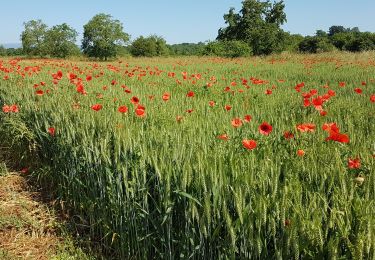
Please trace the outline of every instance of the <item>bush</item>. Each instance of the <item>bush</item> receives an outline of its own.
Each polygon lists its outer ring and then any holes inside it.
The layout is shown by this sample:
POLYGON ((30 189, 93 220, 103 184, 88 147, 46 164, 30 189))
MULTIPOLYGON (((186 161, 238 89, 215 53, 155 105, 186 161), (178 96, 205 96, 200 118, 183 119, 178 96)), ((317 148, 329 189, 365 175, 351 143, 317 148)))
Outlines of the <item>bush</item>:
POLYGON ((319 53, 333 51, 336 49, 335 47, 327 38, 314 36, 313 37, 309 36, 307 36, 299 45, 299 50, 300 52, 309 53, 319 53))
POLYGON ((252 50, 248 44, 242 41, 232 40, 234 41, 217 41, 208 43, 204 49, 203 54, 206 55, 210 55, 233 58, 244 56, 248 56, 252 54, 252 50))
POLYGON ((169 54, 169 50, 166 44, 166 42, 162 37, 154 35, 147 37, 140 36, 136 40, 135 39, 130 47, 130 53, 134 56, 143 56, 148 57, 161 56, 165 56, 169 54))

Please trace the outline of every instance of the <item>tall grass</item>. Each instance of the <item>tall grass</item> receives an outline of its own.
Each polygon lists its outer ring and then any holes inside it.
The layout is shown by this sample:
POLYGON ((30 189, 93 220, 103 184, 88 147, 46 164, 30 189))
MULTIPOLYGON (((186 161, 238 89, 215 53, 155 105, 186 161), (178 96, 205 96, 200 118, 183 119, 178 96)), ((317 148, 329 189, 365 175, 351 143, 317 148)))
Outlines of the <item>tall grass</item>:
POLYGON ((184 258, 206 259, 245 258, 375 258, 375 158, 373 158, 375 138, 375 105, 368 99, 375 90, 375 57, 373 52, 360 55, 338 54, 334 56, 284 56, 231 60, 198 58, 176 59, 131 59, 118 63, 91 63, 63 61, 19 61, 20 69, 3 60, 2 66, 14 71, 7 73, 10 79, 0 81, 1 104, 19 104, 21 113, 0 115, 4 139, 18 156, 29 146, 28 160, 21 161, 20 168, 38 164, 36 172, 41 182, 52 187, 56 195, 71 211, 72 219, 96 240, 101 242, 111 256, 122 258, 161 258, 165 259, 184 258), (322 96, 326 91, 324 85, 328 84, 336 93, 324 106, 328 113, 324 118, 312 107, 304 108, 301 95, 293 87, 300 82, 306 82, 302 92, 317 89, 322 96), (336 122, 342 132, 350 136, 350 144, 324 141, 328 134, 320 128, 325 122, 336 122), (84 79, 87 74, 97 75, 102 72, 102 76, 84 83, 88 95, 80 95, 65 76, 66 72, 73 72, 84 79), (129 99, 135 95, 146 108, 146 118, 136 117, 129 99), (237 129, 231 126, 231 119, 250 114, 253 120, 237 129), (296 124, 314 122, 317 126, 315 133, 298 133, 296 124), (274 126, 270 136, 259 135, 258 127, 264 120, 274 126), (50 93, 36 97, 33 85, 42 81, 46 82, 43 90, 50 89, 50 93), (348 158, 361 158, 361 169, 351 171, 347 166, 348 158), (256 139, 259 145, 250 152, 242 146, 242 139, 256 139), (25 66, 40 66, 40 72, 19 77, 25 66), (52 84, 51 72, 64 71, 64 78, 56 85, 52 84), (295 139, 286 141, 283 136, 284 131, 293 131, 295 139), (119 105, 127 105, 130 111, 123 115, 116 110, 119 105), (181 72, 202 75, 184 81, 181 72), (259 85, 251 84, 250 77, 270 81, 259 85), (103 104, 103 109, 96 112, 89 108, 96 103, 103 104), (229 141, 218 140, 217 135, 228 133, 229 141), (361 186, 355 180, 357 173, 365 177, 361 186), (166 91, 172 95, 167 103, 161 98, 166 91), (211 88, 206 85, 213 75, 217 80, 211 88), (307 152, 302 158, 295 154, 299 148, 307 152), (48 135, 48 127, 56 128, 55 136, 48 135), (241 85, 242 79, 248 79, 249 90, 241 85), (273 85, 277 86, 271 95, 264 95, 273 85), (185 96, 189 90, 196 92, 192 99, 185 96), (133 92, 128 95, 120 85, 125 85, 133 92), (364 89, 362 94, 354 93, 356 86, 364 89), (168 72, 176 72, 175 78, 167 76, 168 72), (213 108, 208 105, 210 100, 217 102, 213 108), (232 105, 230 112, 224 109, 224 105, 232 105), (346 82, 346 87, 339 87, 338 82, 346 82), (117 66, 118 71, 111 70, 109 65, 117 66), (180 122, 176 121, 176 116, 184 116, 180 122), (223 91, 229 85, 233 91, 223 91), (118 83, 112 86, 112 79, 118 83), (73 108, 79 102, 80 108, 73 108))

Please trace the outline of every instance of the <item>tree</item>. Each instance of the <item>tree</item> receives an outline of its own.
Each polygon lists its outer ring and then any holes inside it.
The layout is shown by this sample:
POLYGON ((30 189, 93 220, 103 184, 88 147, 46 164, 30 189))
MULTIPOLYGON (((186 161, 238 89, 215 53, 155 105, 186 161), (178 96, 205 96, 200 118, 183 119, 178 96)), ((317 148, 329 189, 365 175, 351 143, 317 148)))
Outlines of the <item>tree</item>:
POLYGON ((54 26, 46 32, 44 47, 45 48, 45 52, 54 57, 65 58, 78 52, 79 53, 78 47, 75 44, 78 33, 75 30, 65 23, 54 26))
POLYGON ((7 51, 7 56, 19 56, 23 55, 23 49, 21 48, 9 48, 5 51, 7 51))
POLYGON ((43 56, 44 54, 44 50, 43 46, 46 33, 47 29, 47 25, 45 24, 40 20, 30 20, 32 21, 25 22, 24 25, 25 29, 24 30, 21 34, 21 39, 22 43, 23 51, 26 55, 36 55, 43 56))
POLYGON ((327 37, 328 35, 325 31, 318 29, 320 30, 317 30, 315 35, 318 37, 327 37))
POLYGON ((340 33, 336 33, 330 37, 330 40, 333 45, 340 50, 346 50, 349 43, 353 41, 354 35, 353 33, 341 32, 340 33))
POLYGON ((328 32, 328 36, 332 36, 337 33, 344 33, 348 32, 348 29, 347 29, 343 26, 334 25, 330 27, 328 32))
POLYGON ((0 45, 0 56, 6 56, 7 54, 7 50, 3 47, 5 46, 0 45))
POLYGON ((303 41, 300 42, 299 46, 299 50, 300 52, 309 53, 317 53, 333 51, 335 50, 335 46, 327 39, 329 38, 314 36, 306 36, 303 41))
POLYGON ((368 32, 365 32, 361 33, 356 33, 354 37, 347 43, 346 48, 348 50, 353 52, 357 52, 375 50, 375 39, 374 34, 368 32))
POLYGON ((101 13, 94 16, 84 27, 84 31, 82 43, 82 49, 84 53, 90 57, 94 57, 102 59, 107 60, 108 57, 112 57, 116 56, 118 50, 117 46, 125 45, 125 44, 129 39, 129 35, 123 31, 123 25, 119 20, 115 20, 109 15, 101 13))
POLYGON ((201 55, 205 47, 205 45, 203 42, 199 42, 197 43, 184 43, 168 45, 168 49, 169 48, 172 55, 183 55, 190 56, 197 55, 201 55))
POLYGON ((140 36, 135 40, 134 40, 132 44, 131 45, 130 51, 133 56, 144 56, 148 57, 159 56, 164 56, 169 54, 169 50, 166 44, 166 42, 162 37, 154 35, 147 37, 140 36))
POLYGON ((245 42, 248 44, 256 55, 269 54, 273 52, 277 52, 282 50, 285 43, 285 34, 280 27, 282 24, 286 22, 286 15, 284 11, 285 6, 283 1, 270 3, 270 1, 248 0, 244 0, 242 3, 242 8, 239 13, 235 13, 234 8, 230 8, 229 13, 224 15, 224 19, 227 27, 219 29, 217 40, 237 40, 245 42))

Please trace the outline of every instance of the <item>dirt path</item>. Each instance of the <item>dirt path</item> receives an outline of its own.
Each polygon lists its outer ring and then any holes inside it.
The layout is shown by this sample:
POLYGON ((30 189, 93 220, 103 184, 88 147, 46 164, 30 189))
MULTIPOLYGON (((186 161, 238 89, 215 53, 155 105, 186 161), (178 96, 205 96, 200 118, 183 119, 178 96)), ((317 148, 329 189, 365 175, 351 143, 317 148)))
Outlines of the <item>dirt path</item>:
POLYGON ((11 260, 18 259, 90 259, 80 250, 76 249, 71 241, 67 242, 65 238, 57 234, 60 233, 59 224, 53 211, 42 201, 40 193, 32 191, 26 180, 21 173, 0 173, 0 260, 7 259, 11 260))

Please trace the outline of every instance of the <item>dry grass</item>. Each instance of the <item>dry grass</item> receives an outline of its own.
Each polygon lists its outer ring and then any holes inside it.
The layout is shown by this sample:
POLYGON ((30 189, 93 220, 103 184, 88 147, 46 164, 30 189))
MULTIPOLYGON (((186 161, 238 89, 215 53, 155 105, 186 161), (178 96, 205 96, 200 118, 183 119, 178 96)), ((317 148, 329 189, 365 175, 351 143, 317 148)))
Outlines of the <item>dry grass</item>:
POLYGON ((8 175, 0 177, 0 257, 11 259, 48 259, 55 254, 60 239, 56 234, 54 226, 56 220, 53 214, 49 212, 48 207, 41 202, 40 193, 32 192, 24 177, 17 173, 12 173, 8 175))

